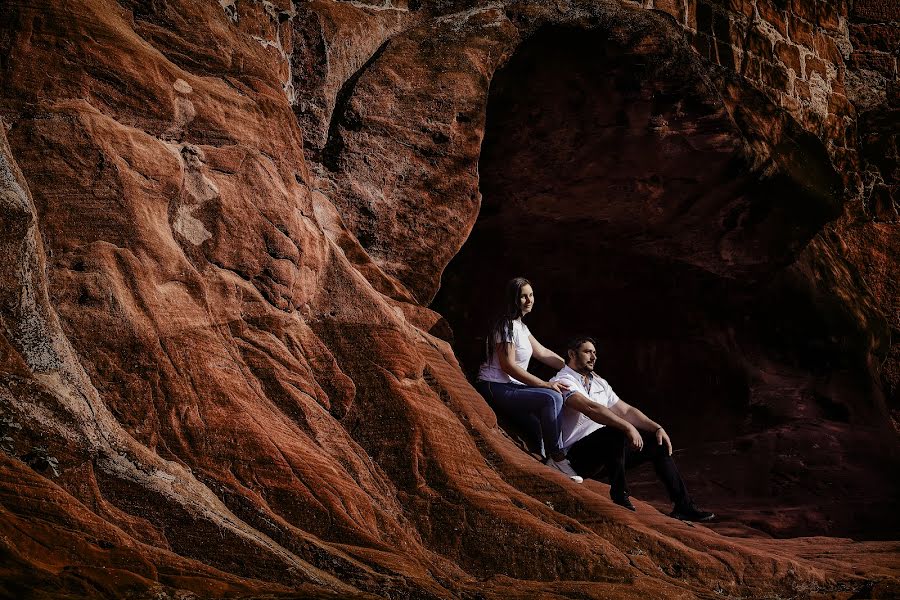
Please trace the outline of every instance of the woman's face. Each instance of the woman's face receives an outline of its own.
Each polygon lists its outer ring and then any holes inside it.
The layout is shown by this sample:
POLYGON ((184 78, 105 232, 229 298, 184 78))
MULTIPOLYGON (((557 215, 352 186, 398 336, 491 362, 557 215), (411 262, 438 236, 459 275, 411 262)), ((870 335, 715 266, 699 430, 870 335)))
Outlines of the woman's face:
POLYGON ((531 286, 526 284, 520 289, 519 296, 519 309, 522 316, 531 312, 534 304, 534 294, 531 286))

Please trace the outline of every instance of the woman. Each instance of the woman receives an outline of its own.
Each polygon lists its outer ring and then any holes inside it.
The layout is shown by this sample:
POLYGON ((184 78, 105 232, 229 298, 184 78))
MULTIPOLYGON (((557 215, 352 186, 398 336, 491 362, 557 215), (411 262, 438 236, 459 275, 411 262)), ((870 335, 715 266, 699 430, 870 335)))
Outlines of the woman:
POLYGON ((527 372, 531 356, 558 371, 566 364, 560 356, 544 347, 536 340, 521 319, 533 309, 534 295, 530 282, 522 277, 508 281, 505 292, 505 311, 491 329, 487 342, 487 360, 481 365, 475 386, 496 412, 530 431, 536 429, 535 423, 539 423, 547 465, 562 472, 578 483, 584 481, 572 469, 561 448, 561 435, 558 417, 563 405, 562 393, 566 388, 558 383, 549 383, 527 372))

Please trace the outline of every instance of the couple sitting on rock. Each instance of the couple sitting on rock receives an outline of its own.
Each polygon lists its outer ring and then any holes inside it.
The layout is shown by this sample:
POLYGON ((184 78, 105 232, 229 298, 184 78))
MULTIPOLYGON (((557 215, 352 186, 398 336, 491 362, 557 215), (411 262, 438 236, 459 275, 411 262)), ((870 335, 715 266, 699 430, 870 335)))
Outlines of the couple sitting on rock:
POLYGON ((665 485, 674 504, 671 516, 688 521, 709 521, 714 514, 697 509, 693 503, 672 458, 672 444, 663 427, 619 398, 605 380, 592 371, 597 358, 595 341, 589 337, 574 338, 567 346, 567 362, 537 341, 521 319, 533 309, 534 293, 529 281, 523 278, 516 278, 508 282, 505 295, 506 309, 490 331, 487 360, 480 367, 476 387, 497 414, 527 434, 540 432, 547 465, 561 472, 577 483, 583 483, 583 477, 597 478, 604 468, 611 484, 610 492, 613 502, 631 511, 636 510, 630 500, 625 474, 626 469, 651 460, 657 475, 665 485), (527 368, 532 355, 541 362, 560 371, 548 383, 528 372, 527 368))

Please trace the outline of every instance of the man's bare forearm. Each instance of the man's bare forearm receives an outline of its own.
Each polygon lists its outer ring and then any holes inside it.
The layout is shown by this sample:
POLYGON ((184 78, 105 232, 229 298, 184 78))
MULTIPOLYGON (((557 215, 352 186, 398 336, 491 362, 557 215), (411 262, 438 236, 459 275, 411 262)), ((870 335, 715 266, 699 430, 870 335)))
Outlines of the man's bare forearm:
POLYGON ((649 418, 642 411, 630 405, 623 418, 639 430, 654 432, 661 427, 661 425, 649 418))
POLYGON ((627 431, 631 425, 624 419, 620 417, 607 408, 599 405, 590 401, 580 393, 576 393, 569 397, 566 402, 572 408, 582 413, 592 420, 600 424, 610 426, 625 431, 627 431))

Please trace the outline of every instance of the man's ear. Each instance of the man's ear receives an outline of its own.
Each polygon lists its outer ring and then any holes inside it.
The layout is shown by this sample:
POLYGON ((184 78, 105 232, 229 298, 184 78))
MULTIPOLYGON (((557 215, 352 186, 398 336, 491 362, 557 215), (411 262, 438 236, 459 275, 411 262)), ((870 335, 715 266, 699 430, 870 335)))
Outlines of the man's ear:
POLYGON ((567 351, 567 357, 568 361, 567 362, 572 360, 574 357, 575 350, 569 349, 567 351))

